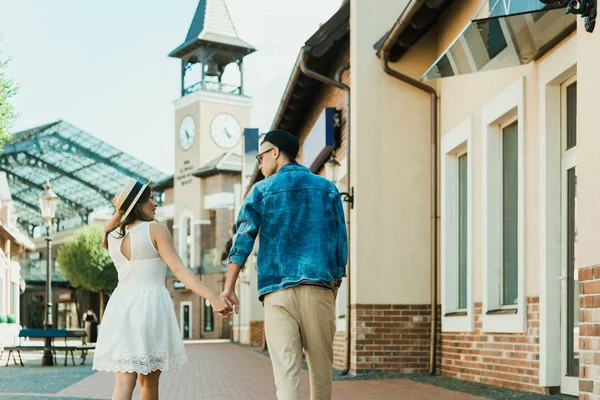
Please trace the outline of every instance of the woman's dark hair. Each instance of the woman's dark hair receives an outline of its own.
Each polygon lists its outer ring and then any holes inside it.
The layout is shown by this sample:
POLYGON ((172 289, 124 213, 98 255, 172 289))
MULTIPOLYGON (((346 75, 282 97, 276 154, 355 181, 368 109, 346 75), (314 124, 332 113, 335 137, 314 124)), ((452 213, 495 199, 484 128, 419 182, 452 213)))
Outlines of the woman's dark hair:
MULTIPOLYGON (((125 228, 130 225, 136 221, 149 221, 149 219, 143 215, 142 210, 143 204, 147 202, 151 197, 152 189, 150 186, 147 186, 137 201, 131 212, 127 216, 123 221, 121 221, 117 229, 119 230, 118 235, 119 233, 118 239, 125 238, 126 232, 125 228)), ((104 247, 108 248, 108 232, 104 239, 104 247)))

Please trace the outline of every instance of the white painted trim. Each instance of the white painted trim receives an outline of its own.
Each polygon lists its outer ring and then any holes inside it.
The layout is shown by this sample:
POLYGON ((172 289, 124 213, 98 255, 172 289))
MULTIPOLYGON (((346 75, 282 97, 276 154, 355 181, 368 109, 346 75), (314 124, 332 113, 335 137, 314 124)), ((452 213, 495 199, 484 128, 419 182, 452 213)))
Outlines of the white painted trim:
POLYGON ((346 321, 345 317, 341 317, 336 319, 336 332, 346 332, 346 321))
POLYGON ((443 332, 472 332, 474 328, 473 277, 472 262, 473 187, 472 176, 474 156, 472 146, 472 119, 469 117, 452 130, 442 136, 441 142, 442 152, 441 175, 441 268, 442 328, 443 332), (456 312, 459 298, 458 287, 458 242, 456 233, 458 228, 458 195, 456 190, 458 183, 458 158, 467 152, 467 222, 467 316, 444 316, 448 313, 456 312))
POLYGON ((194 225, 211 225, 211 221, 209 220, 198 220, 194 222, 194 225))
POLYGON ((250 108, 252 105, 252 100, 250 97, 238 95, 222 93, 213 91, 198 90, 188 95, 179 98, 173 101, 173 104, 176 110, 180 109, 196 102, 203 101, 228 105, 247 107, 250 108))
POLYGON ((204 208, 208 210, 225 209, 233 208, 235 204, 234 192, 218 192, 220 193, 215 193, 204 196, 204 208))
POLYGON ((191 232, 189 232, 192 239, 190 246, 190 253, 189 257, 190 261, 190 267, 196 266, 195 261, 196 246, 199 241, 195 237, 195 229, 192 228, 197 224, 195 218, 192 212, 186 209, 179 217, 179 222, 177 227, 186 226, 186 229, 178 229, 178 234, 179 238, 178 243, 178 252, 180 256, 184 261, 187 255, 187 226, 185 221, 189 218, 190 222, 191 232))
POLYGON ((483 255, 483 289, 482 328, 483 332, 513 333, 526 333, 527 310, 525 260, 525 211, 524 136, 525 116, 524 109, 525 77, 520 77, 517 81, 505 89, 482 108, 483 164, 483 183, 482 187, 483 211, 482 231, 483 255), (500 308, 501 260, 501 217, 501 180, 501 149, 502 127, 506 124, 518 119, 518 259, 518 301, 516 314, 495 314, 487 315, 486 311, 500 308))
POLYGON ((539 324, 540 330, 540 342, 539 346, 540 358, 540 387, 554 387, 561 385, 561 355, 557 350, 561 347, 560 295, 561 285, 558 279, 561 273, 561 251, 560 247, 561 217, 561 189, 560 178, 561 174, 560 85, 576 72, 577 54, 577 38, 574 36, 539 63, 539 76, 538 97, 540 102, 539 109, 539 165, 540 169, 539 190, 539 214, 540 306, 539 324))
POLYGON ((180 302, 180 311, 179 315, 180 327, 180 331, 183 339, 183 314, 184 316, 183 310, 185 305, 189 305, 189 332, 190 340, 193 336, 193 305, 191 301, 184 301, 180 302))
MULTIPOLYGON (((567 204, 567 200, 568 170, 577 166, 577 146, 567 150, 567 109, 566 105, 567 95, 567 86, 577 81, 576 76, 573 76, 561 83, 560 87, 561 139, 561 177, 560 181, 561 189, 561 210, 560 214, 561 222, 561 228, 560 232, 561 238, 560 254, 561 276, 564 277, 568 275, 567 254, 568 239, 567 228, 567 217, 568 213, 567 204)), ((561 355, 560 359, 561 369, 561 393, 575 396, 579 396, 579 377, 568 376, 567 344, 568 334, 567 330, 568 324, 568 284, 574 284, 566 279, 560 279, 561 289, 560 295, 561 301, 561 320, 560 324, 561 340, 561 355)), ((576 275, 574 279, 579 279, 576 275)))
POLYGON ((5 277, 6 277, 4 271, 0 271, 0 314, 6 315, 7 295, 7 293, 11 290, 7 290, 6 280, 5 277))

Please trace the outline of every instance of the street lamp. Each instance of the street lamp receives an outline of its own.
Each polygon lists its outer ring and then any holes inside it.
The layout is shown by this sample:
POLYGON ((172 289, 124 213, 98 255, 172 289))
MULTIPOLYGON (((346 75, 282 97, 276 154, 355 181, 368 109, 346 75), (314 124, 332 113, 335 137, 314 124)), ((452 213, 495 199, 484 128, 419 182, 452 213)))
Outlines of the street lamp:
MULTIPOLYGON (((45 322, 44 326, 47 330, 52 328, 53 324, 52 307, 51 272, 51 244, 50 229, 52 224, 52 220, 55 216, 58 197, 51 189, 52 188, 48 180, 44 188, 45 190, 39 198, 41 212, 42 216, 45 220, 46 228, 47 256, 46 273, 46 307, 45 322)), ((53 355, 50 349, 51 344, 51 338, 46 336, 45 341, 46 350, 45 348, 42 365, 47 366, 53 366, 53 355)))
MULTIPOLYGON (((324 163, 326 177, 328 180, 337 185, 340 163, 336 160, 332 154, 331 158, 324 163)), ((344 192, 340 193, 342 200, 349 203, 351 209, 353 209, 354 199, 354 188, 352 187, 349 193, 344 192)))

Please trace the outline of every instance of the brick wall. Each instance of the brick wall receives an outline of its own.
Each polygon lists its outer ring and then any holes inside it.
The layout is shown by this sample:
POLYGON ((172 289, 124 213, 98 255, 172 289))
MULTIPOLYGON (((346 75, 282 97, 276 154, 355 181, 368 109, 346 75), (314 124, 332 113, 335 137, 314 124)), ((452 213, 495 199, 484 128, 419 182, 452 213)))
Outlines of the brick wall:
POLYGON ((527 325, 527 334, 498 334, 482 332, 482 303, 475 303, 475 328, 473 332, 459 333, 441 333, 441 351, 442 361, 440 369, 442 375, 488 384, 541 393, 544 389, 539 386, 539 297, 529 297, 527 307, 528 312, 527 325))
POLYGON ((250 333, 250 346, 262 346, 263 342, 264 332, 264 321, 250 321, 250 327, 249 325, 250 333))
POLYGON ((430 305, 374 305, 352 304, 351 373, 358 374, 373 372, 396 373, 427 373, 429 369, 430 321, 430 305))
POLYGON ((579 331, 580 363, 580 394, 579 398, 582 400, 600 400, 600 265, 579 269, 580 301, 579 331))
POLYGON ((338 331, 335 333, 333 346, 334 354, 334 358, 333 367, 336 369, 345 369, 345 359, 346 350, 345 331, 338 331))

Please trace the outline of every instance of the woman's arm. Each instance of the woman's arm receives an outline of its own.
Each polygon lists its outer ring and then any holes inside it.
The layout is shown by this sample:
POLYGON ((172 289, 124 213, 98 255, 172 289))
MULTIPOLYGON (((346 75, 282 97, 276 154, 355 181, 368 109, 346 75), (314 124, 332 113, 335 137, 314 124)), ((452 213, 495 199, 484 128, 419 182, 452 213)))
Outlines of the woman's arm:
MULTIPOLYGON (((115 206, 116 210, 113 216, 110 218, 105 226, 104 231, 105 234, 108 234, 119 226, 121 219, 124 214, 124 212, 115 206)), ((115 198, 114 200, 113 198, 113 205, 115 205, 115 198)))
POLYGON ((165 225, 157 223, 150 224, 150 235, 161 257, 169 267, 176 277, 188 288, 200 296, 209 300, 215 311, 222 315, 230 315, 231 309, 217 293, 202 282, 198 278, 191 270, 185 267, 181 259, 174 248, 173 240, 168 229, 165 225))

